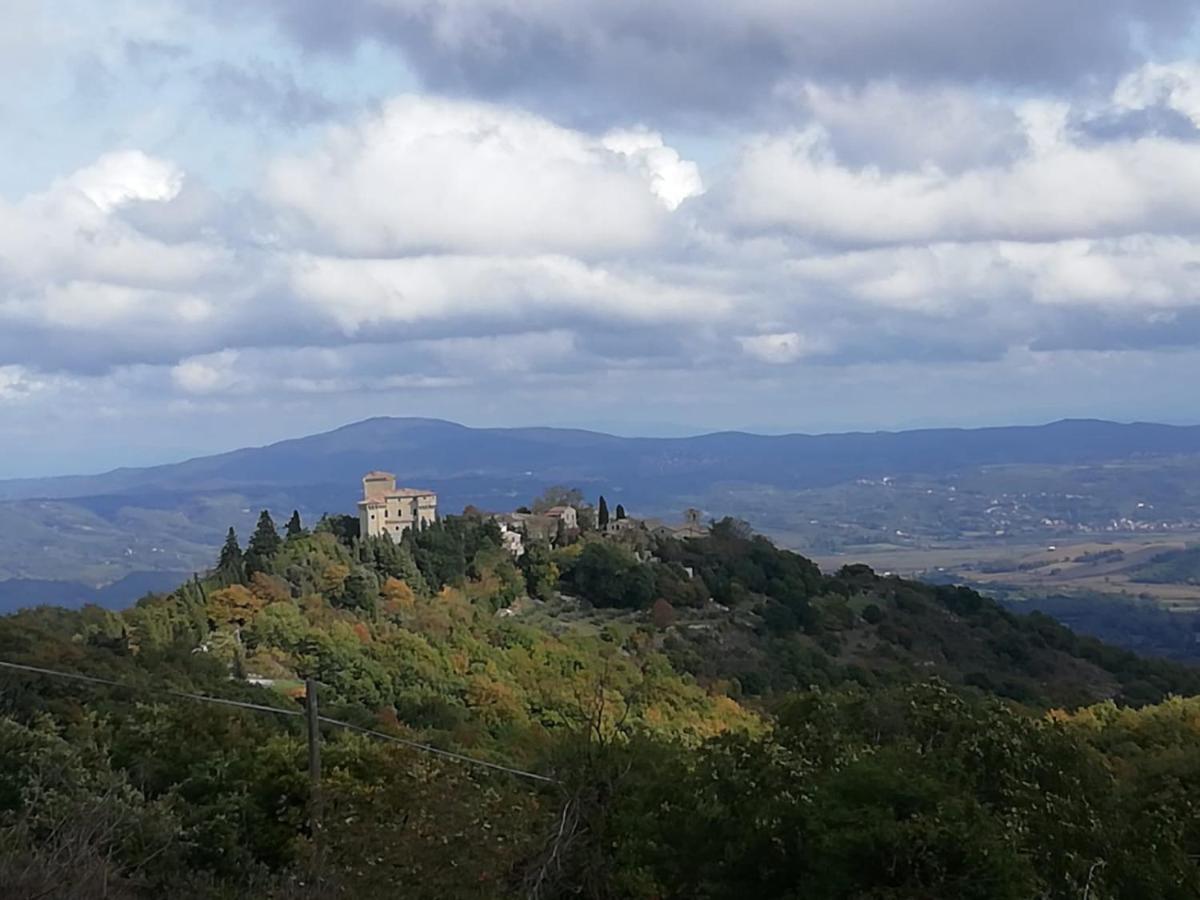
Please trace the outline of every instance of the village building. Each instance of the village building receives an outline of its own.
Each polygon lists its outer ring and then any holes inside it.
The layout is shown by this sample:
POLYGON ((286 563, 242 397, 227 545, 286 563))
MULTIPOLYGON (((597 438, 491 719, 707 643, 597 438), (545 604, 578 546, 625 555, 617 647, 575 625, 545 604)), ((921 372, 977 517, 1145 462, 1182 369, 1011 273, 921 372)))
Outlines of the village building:
POLYGON ((565 527, 569 530, 573 530, 578 528, 578 519, 577 510, 571 506, 557 506, 549 508, 545 511, 544 515, 553 520, 556 528, 559 521, 562 521, 565 527))
MULTIPOLYGON (((527 512, 515 512, 499 514, 492 517, 501 527, 502 534, 516 534, 530 540, 538 540, 554 542, 559 535, 560 525, 567 531, 572 533, 578 530, 578 511, 572 506, 556 506, 539 513, 527 512)), ((505 545, 513 552, 515 545, 515 538, 505 537, 505 545)), ((519 555, 525 551, 522 545, 520 552, 513 555, 519 555)))
POLYGON ((523 555, 525 551, 522 532, 508 523, 503 517, 494 517, 500 530, 502 545, 515 559, 523 555))
POLYGON ((373 470, 363 478, 363 499, 358 503, 360 526, 360 534, 366 537, 377 537, 386 535, 395 541, 399 541, 404 532, 411 528, 419 528, 437 521, 437 494, 431 490, 397 487, 395 474, 373 470))

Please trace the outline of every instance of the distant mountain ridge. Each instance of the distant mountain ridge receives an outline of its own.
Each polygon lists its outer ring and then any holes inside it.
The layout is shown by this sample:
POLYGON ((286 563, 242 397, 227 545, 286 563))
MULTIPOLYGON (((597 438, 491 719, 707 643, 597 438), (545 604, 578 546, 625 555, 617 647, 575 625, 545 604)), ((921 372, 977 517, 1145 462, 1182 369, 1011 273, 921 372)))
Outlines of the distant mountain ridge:
POLYGON ((570 479, 599 483, 638 478, 752 480, 796 488, 821 486, 855 478, 914 472, 937 474, 968 466, 1027 464, 1077 464, 1143 456, 1200 454, 1200 427, 1090 420, 1062 420, 1043 425, 817 434, 760 435, 741 432, 717 432, 682 438, 627 438, 583 430, 546 428, 473 428, 437 419, 377 417, 309 436, 154 467, 117 469, 100 475, 0 480, 0 500, 69 498, 143 491, 209 491, 251 486, 288 486, 350 483, 355 489, 358 473, 382 466, 391 467, 406 481, 469 479, 482 476, 535 477, 539 480, 570 479))
MULTIPOLYGON (((401 483, 437 490, 442 512, 456 512, 468 504, 497 511, 515 508, 552 484, 567 484, 623 504, 635 515, 677 516, 688 505, 714 516, 737 515, 811 553, 830 539, 852 545, 902 533, 950 535, 994 527, 985 514, 992 481, 1003 481, 1009 496, 1063 484, 1053 467, 1104 467, 1114 463, 1138 468, 1137 479, 1108 478, 1083 517, 1124 516, 1128 498, 1115 496, 1136 489, 1165 515, 1170 503, 1187 513, 1200 464, 1200 427, 1067 419, 1045 425, 868 433, 760 435, 734 431, 670 438, 623 437, 577 429, 537 428, 474 428, 436 419, 379 417, 313 435, 159 466, 119 469, 96 475, 0 480, 0 581, 26 578, 39 601, 53 591, 43 581, 69 581, 69 598, 82 596, 78 586, 102 587, 133 573, 194 571, 206 567, 230 524, 246 537, 258 510, 266 507, 282 518, 297 508, 308 522, 324 512, 353 512, 363 472, 380 468, 396 472, 401 483), (964 516, 970 489, 935 510, 930 504, 958 473, 969 473, 979 508, 964 516), (882 497, 872 485, 902 486, 882 497)), ((1027 517, 1036 526, 1043 512, 1034 509, 1027 517)), ((1077 482, 1100 483, 1084 471, 1077 482)))

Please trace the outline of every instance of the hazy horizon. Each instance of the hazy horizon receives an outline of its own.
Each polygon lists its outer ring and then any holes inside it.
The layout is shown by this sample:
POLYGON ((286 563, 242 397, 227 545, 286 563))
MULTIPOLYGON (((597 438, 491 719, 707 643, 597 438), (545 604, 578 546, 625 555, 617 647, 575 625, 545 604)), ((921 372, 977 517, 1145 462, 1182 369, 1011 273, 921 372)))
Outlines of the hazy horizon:
MULTIPOLYGON (((852 427, 821 430, 809 429, 778 429, 750 426, 704 429, 689 429, 684 427, 638 430, 606 427, 602 425, 566 424, 557 425, 534 421, 513 424, 461 422, 432 416, 384 416, 380 418, 419 418, 432 419, 473 429, 525 429, 540 428, 582 430, 626 438, 685 438, 725 432, 732 432, 767 436, 802 435, 815 436, 854 433, 893 433, 911 431, 947 429, 970 430, 993 428, 1039 427, 1066 420, 1089 420, 1123 424, 1167 425, 1181 427, 1200 427, 1200 420, 1165 421, 1161 420, 1129 419, 1123 420, 1073 416, 1024 422, 1006 422, 968 425, 959 423, 941 422, 914 425, 910 428, 888 428, 852 427)), ((145 459, 121 461, 91 469, 69 470, 33 470, 25 473, 9 474, 0 469, 0 481, 98 475, 122 468, 142 468, 173 464, 239 450, 270 446, 282 442, 326 433, 362 423, 367 419, 356 419, 305 432, 286 432, 258 441, 198 450, 179 449, 176 453, 165 453, 145 459)))

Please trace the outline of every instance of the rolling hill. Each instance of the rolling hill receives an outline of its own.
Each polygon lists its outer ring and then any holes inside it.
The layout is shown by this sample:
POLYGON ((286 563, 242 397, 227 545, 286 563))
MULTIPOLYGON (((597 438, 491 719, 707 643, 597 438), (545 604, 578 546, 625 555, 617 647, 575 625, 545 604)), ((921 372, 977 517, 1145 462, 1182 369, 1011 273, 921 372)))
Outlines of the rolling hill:
POLYGON ((1199 519, 1200 428, 1071 419, 1040 426, 774 436, 727 432, 680 438, 627 438, 586 431, 544 428, 478 429, 432 419, 375 418, 319 434, 156 467, 120 469, 97 475, 0 481, 0 586, 0 604, 11 607, 22 602, 13 579, 53 580, 99 587, 139 573, 188 571, 205 565, 231 521, 243 532, 263 506, 284 515, 296 507, 308 520, 327 511, 353 511, 362 472, 375 468, 395 470, 404 482, 437 489, 444 511, 455 511, 470 503, 486 509, 510 509, 552 484, 566 483, 622 502, 635 514, 672 516, 690 504, 716 515, 734 514, 804 550, 827 549, 915 536, 950 540, 962 535, 1047 528, 1104 528, 1148 507, 1167 525, 1199 519))

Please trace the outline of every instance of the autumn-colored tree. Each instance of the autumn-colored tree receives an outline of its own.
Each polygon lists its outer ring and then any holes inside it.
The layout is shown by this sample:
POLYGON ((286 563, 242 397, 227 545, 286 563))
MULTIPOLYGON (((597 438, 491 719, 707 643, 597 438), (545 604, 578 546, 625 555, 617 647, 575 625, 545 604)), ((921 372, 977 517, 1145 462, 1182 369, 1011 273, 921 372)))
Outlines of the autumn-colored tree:
POLYGON ((232 585, 210 593, 208 598, 207 609, 209 619, 214 627, 228 627, 241 628, 247 626, 266 605, 264 600, 243 585, 232 585))
POLYGON ((385 580, 380 589, 382 604, 381 609, 384 614, 394 616, 411 610, 415 602, 415 593, 406 582, 394 577, 390 577, 385 580))
POLYGON ((651 611, 651 619, 656 628, 660 630, 664 630, 674 624, 676 618, 676 614, 673 606, 666 599, 660 598, 654 602, 651 611))

